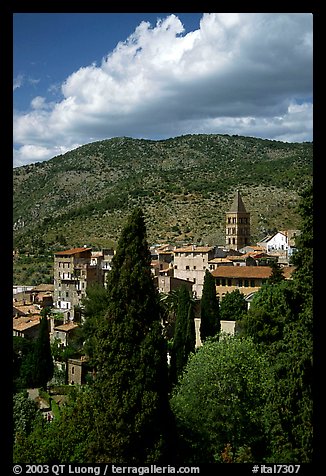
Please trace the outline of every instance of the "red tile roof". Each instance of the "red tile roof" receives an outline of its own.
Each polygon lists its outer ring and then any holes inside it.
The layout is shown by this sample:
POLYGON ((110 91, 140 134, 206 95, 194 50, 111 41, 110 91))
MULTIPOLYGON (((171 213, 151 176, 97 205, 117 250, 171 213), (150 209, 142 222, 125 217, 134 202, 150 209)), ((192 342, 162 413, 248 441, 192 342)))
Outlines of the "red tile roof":
POLYGON ((84 247, 80 248, 75 248, 63 251, 56 252, 55 255, 58 256, 67 256, 71 255, 76 254, 87 251, 91 251, 93 249, 91 248, 87 248, 84 247))
POLYGON ((73 322, 69 322, 65 324, 64 324, 54 327, 54 330, 62 331, 67 332, 76 328, 79 327, 78 325, 73 322))
MULTIPOLYGON (((215 277, 220 278, 243 278, 254 279, 252 278, 266 279, 270 277, 272 271, 270 266, 219 266, 214 270, 210 273, 215 277)), ((289 279, 291 275, 294 270, 294 267, 283 267, 284 278, 289 279)))
POLYGON ((18 331, 23 331, 29 328, 36 326, 40 324, 40 316, 38 315, 30 315, 32 316, 25 317, 13 318, 13 330, 18 331))

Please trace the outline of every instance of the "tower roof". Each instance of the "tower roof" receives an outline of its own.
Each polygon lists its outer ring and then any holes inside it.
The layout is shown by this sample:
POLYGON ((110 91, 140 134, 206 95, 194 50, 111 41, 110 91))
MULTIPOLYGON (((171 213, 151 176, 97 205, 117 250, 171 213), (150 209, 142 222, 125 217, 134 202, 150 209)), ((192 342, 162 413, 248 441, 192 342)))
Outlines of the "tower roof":
POLYGON ((237 191, 229 212, 230 213, 239 213, 239 212, 243 213, 247 213, 246 209, 243 202, 239 191, 237 191))

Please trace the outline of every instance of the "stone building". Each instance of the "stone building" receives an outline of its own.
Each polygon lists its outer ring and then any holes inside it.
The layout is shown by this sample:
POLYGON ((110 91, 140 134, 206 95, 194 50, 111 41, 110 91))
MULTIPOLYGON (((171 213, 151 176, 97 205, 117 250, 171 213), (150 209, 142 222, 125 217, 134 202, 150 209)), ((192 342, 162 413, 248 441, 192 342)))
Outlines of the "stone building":
POLYGON ((193 292, 195 297, 201 298, 206 269, 209 269, 209 263, 216 255, 216 247, 190 245, 182 248, 176 248, 174 251, 174 277, 188 281, 193 282, 193 292))
POLYGON ((243 202, 239 191, 237 191, 234 199, 230 209, 226 214, 226 247, 229 249, 233 249, 238 250, 249 244, 250 240, 250 213, 247 212, 243 202))
POLYGON ((103 279, 98 267, 97 263, 92 262, 92 255, 91 248, 82 247, 84 248, 75 248, 55 253, 54 258, 54 305, 57 310, 64 314, 64 322, 74 319, 75 310, 75 306, 80 306, 82 299, 86 294, 86 289, 89 284, 96 282, 102 282, 103 279))

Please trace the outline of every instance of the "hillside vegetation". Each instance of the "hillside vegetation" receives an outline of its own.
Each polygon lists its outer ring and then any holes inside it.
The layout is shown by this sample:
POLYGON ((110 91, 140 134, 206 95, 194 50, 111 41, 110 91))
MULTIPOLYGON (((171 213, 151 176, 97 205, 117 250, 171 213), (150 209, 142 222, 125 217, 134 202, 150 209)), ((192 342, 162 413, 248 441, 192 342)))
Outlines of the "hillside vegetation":
POLYGON ((58 248, 89 245, 95 249, 115 244, 128 214, 138 204, 144 209, 149 243, 164 242, 168 241, 177 244, 183 242, 214 244, 224 244, 224 215, 231 205, 236 189, 240 189, 247 211, 251 211, 252 239, 257 240, 273 229, 296 228, 300 225, 297 213, 298 193, 312 178, 313 143, 289 143, 238 136, 220 135, 189 135, 158 141, 127 138, 115 138, 88 144, 47 161, 14 169, 14 247, 36 254, 52 251, 58 248))

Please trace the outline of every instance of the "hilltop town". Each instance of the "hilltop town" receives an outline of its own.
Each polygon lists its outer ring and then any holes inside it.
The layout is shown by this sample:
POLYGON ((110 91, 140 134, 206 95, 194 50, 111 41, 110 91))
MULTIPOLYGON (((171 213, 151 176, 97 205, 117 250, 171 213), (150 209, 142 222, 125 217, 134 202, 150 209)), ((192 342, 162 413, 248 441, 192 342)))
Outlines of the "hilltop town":
MULTIPOLYGON (((223 245, 209 246, 187 245, 178 247, 167 244, 155 244, 150 247, 151 257, 151 267, 159 293, 168 294, 185 284, 197 302, 201 299, 206 269, 214 276, 217 296, 221 301, 225 295, 237 289, 244 295, 248 308, 254 295, 271 275, 270 261, 277 262, 282 269, 285 279, 290 279, 294 268, 291 264, 291 257, 296 250, 295 239, 299 234, 300 230, 281 230, 252 245, 250 241, 250 212, 246 208, 238 190, 225 217, 225 241, 223 245)), ((57 343, 58 347, 66 348, 73 339, 83 319, 83 301, 88 287, 95 283, 106 286, 107 273, 111 270, 111 262, 115 253, 115 249, 105 249, 93 252, 91 247, 82 246, 54 253, 54 265, 53 270, 54 284, 41 284, 37 286, 14 286, 13 305, 13 335, 33 339, 37 338, 42 308, 50 308, 49 326, 51 341, 57 343)), ((86 360, 86 355, 55 363, 65 377, 61 383, 80 383, 84 381, 85 373, 82 368, 86 360)), ((195 316, 196 340, 196 347, 201 346, 200 331, 200 306, 196 306, 197 312, 195 316)), ((221 330, 233 334, 236 328, 236 321, 221 321, 221 330)))

